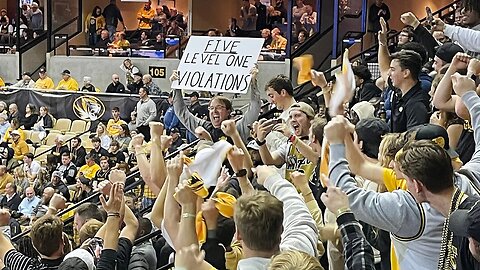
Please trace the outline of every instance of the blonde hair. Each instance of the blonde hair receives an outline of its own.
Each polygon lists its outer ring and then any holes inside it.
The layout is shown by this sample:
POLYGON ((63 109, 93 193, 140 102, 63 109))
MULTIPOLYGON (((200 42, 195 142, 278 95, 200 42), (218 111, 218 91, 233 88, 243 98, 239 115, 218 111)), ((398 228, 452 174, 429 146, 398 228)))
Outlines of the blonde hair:
POLYGON ((316 258, 304 252, 295 250, 289 250, 281 253, 273 257, 268 267, 268 270, 294 270, 298 269, 307 270, 322 270, 324 269, 316 258))
POLYGON ((281 239, 281 235, 283 230, 283 203, 269 193, 264 191, 259 191, 252 195, 245 195, 240 197, 236 203, 234 213, 234 218, 236 226, 245 246, 252 250, 269 252, 278 250, 281 239))
POLYGON ((95 219, 90 219, 82 226, 79 232, 79 236, 80 244, 90 238, 93 238, 101 227, 105 224, 104 223, 95 219))
POLYGON ((384 136, 379 146, 379 160, 382 167, 388 167, 391 161, 394 160, 396 153, 404 146, 405 142, 404 137, 402 133, 389 133, 384 136))

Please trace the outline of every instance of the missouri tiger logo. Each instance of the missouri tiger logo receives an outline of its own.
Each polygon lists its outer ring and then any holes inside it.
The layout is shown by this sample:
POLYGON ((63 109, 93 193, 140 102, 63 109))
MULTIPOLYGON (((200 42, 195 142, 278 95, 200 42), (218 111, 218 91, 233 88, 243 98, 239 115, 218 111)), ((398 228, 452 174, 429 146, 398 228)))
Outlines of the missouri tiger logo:
POLYGON ((79 96, 73 103, 73 110, 77 117, 83 120, 88 121, 94 121, 102 117, 105 112, 105 107, 102 101, 96 97, 87 95, 83 96, 79 96))

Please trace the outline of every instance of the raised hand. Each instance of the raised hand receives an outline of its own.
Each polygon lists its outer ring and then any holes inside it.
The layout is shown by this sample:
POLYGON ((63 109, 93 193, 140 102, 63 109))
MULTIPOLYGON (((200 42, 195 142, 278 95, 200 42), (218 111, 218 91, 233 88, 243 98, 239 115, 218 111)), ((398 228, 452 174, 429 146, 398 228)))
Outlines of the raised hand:
POLYGON ((234 120, 224 120, 221 125, 222 132, 223 131, 227 136, 231 137, 237 134, 238 132, 237 127, 236 129, 236 124, 234 120))
POLYGON ((243 151, 239 148, 235 146, 228 152, 227 157, 232 168, 235 172, 237 172, 242 169, 244 169, 244 157, 245 155, 243 151))
POLYGON ((312 77, 311 81, 314 86, 318 86, 322 88, 322 89, 326 87, 328 83, 323 72, 320 72, 312 69, 310 72, 312 77))
POLYGON ((181 183, 175 188, 175 198, 176 200, 182 207, 186 205, 195 205, 197 198, 197 196, 191 189, 188 185, 187 181, 185 181, 181 183))
POLYGON ((349 203, 347 195, 338 188, 336 187, 328 187, 327 192, 326 192, 321 195, 321 199, 322 201, 329 210, 334 213, 337 213, 337 211, 343 208, 347 208, 349 207, 349 203))
POLYGON ((100 201, 104 209, 107 213, 116 213, 120 214, 120 212, 123 202, 123 198, 124 194, 123 189, 123 184, 116 182, 118 183, 114 183, 110 191, 110 195, 108 200, 107 202, 104 195, 100 195, 100 201))
POLYGON ((451 76, 454 92, 461 97, 466 93, 469 91, 474 91, 476 90, 476 86, 474 81, 470 78, 466 76, 463 76, 458 73, 455 73, 455 74, 451 76))

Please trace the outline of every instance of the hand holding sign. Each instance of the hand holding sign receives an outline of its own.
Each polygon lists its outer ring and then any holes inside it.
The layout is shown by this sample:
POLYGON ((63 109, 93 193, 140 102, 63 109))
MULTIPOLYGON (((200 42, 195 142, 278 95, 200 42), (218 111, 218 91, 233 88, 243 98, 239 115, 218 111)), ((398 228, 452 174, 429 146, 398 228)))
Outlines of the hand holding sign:
POLYGON ((208 37, 192 36, 189 41, 178 68, 178 78, 172 75, 171 79, 173 79, 172 88, 189 90, 234 93, 246 93, 248 89, 251 79, 255 77, 256 73, 253 69, 261 50, 263 43, 263 39, 220 37, 208 37))

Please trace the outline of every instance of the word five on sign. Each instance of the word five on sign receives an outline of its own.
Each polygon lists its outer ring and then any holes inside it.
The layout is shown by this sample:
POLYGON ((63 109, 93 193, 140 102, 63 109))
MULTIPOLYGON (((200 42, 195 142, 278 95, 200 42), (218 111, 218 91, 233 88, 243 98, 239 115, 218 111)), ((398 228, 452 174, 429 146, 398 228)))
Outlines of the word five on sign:
POLYGON ((163 67, 149 66, 149 74, 153 77, 151 78, 156 78, 165 79, 166 77, 166 67, 163 67))

